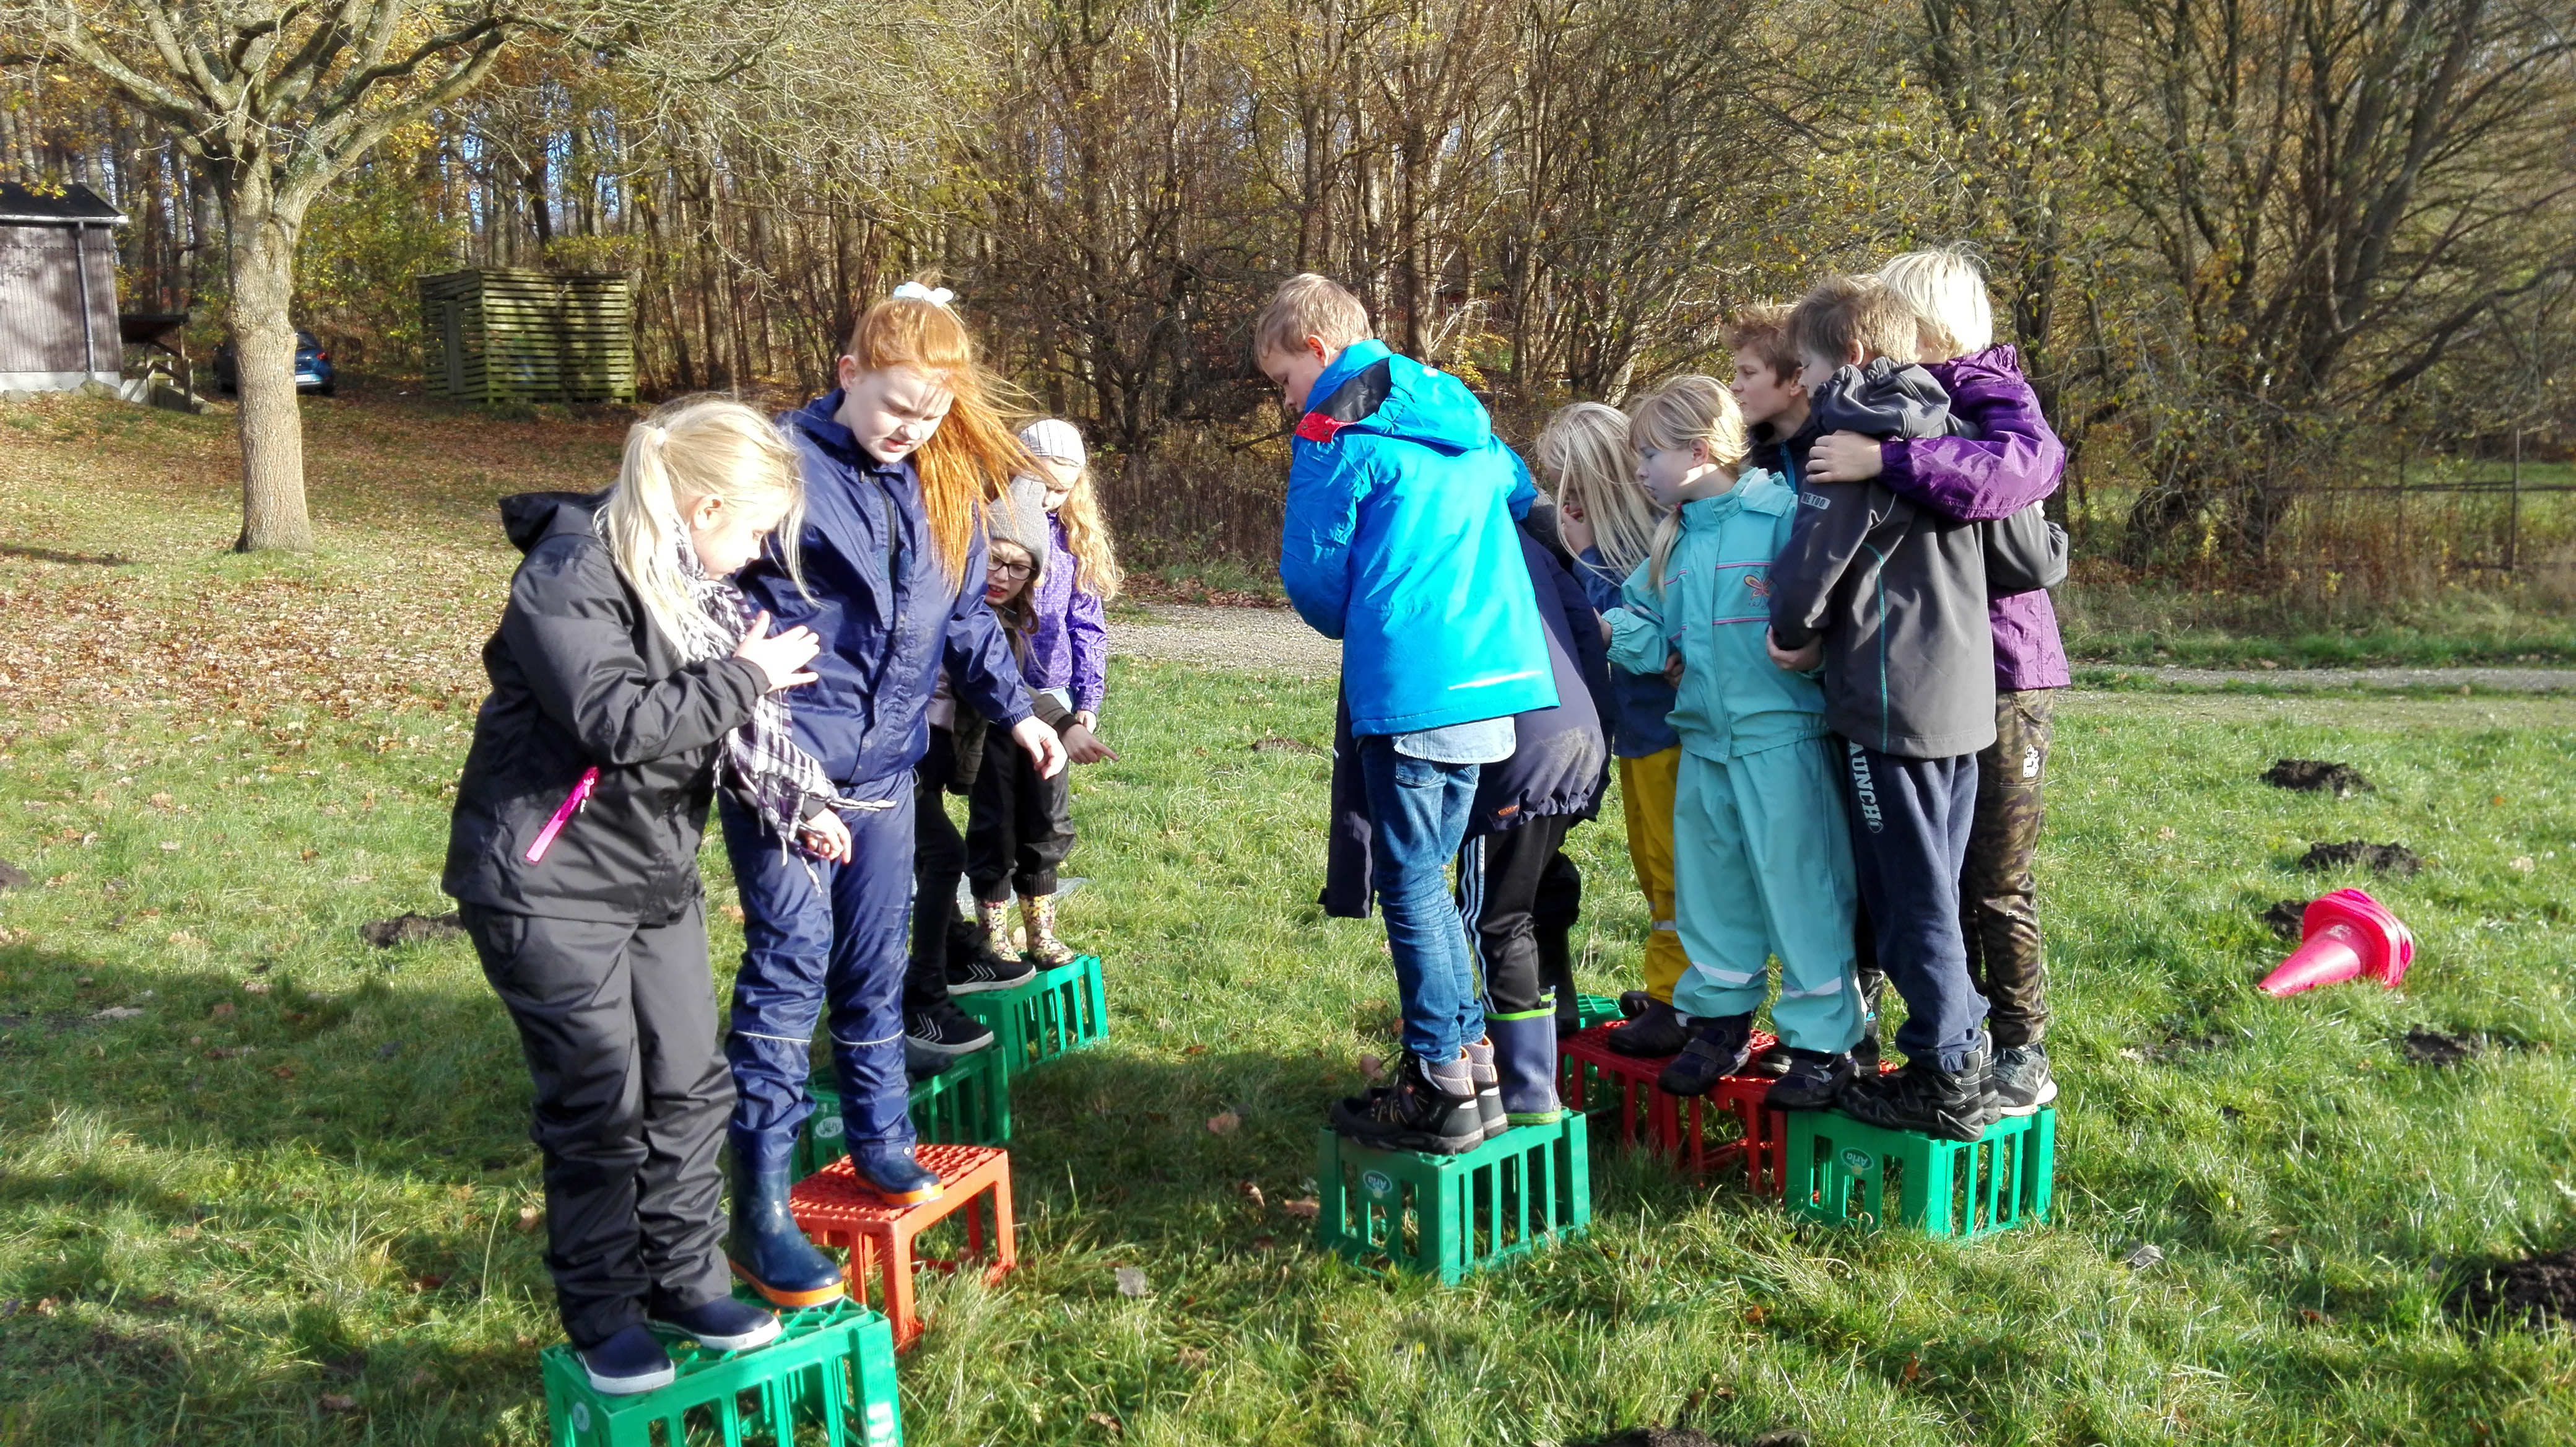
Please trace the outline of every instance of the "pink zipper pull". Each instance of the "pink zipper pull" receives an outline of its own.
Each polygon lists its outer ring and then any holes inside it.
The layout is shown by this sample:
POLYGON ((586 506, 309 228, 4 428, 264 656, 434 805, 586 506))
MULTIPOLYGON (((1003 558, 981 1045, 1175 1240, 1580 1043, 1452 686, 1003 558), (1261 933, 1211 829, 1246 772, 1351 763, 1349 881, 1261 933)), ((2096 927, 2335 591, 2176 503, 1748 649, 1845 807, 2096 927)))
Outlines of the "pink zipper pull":
POLYGON ((565 800, 525 853, 524 858, 529 865, 539 863, 557 837, 576 813, 584 807, 596 784, 600 770, 594 765, 586 770, 565 800))

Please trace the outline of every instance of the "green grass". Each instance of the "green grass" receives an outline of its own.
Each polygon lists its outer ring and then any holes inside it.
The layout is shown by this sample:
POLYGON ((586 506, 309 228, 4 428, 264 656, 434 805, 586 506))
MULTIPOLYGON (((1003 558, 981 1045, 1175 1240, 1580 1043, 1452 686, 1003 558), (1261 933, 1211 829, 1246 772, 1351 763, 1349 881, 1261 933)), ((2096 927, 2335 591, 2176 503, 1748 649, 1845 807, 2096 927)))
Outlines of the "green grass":
MULTIPOLYGON (((1284 1203, 1309 1193, 1315 1125, 1366 1054, 1392 1054, 1393 990, 1376 927, 1318 915, 1325 759, 1250 746, 1268 734, 1326 742, 1330 685, 1122 662, 1106 727, 1125 760, 1080 776, 1068 934, 1107 957, 1111 1040, 1023 1078, 1014 1103, 1024 1267, 1000 1286, 934 1283, 931 1332, 900 1369, 912 1443, 1558 1443, 1684 1414, 1721 1437, 1795 1426, 1823 1444, 2562 1442, 2576 1435, 2576 1345, 2563 1330, 2464 1330, 2439 1305, 2468 1264, 2567 1242, 2576 1205, 2576 992, 2564 943, 2576 836, 2568 704, 2094 693, 2063 704, 2043 878, 2055 974, 2053 1051, 2063 1081, 2056 1218, 2046 1228, 1962 1247, 1791 1224, 1766 1203, 1613 1151, 1599 1160, 1592 1234, 1451 1291, 1364 1275, 1318 1253, 1284 1203), (2423 950, 2402 992, 2350 985, 2274 1002, 2250 986, 2283 952, 2255 917, 2271 900, 2365 882, 2414 926, 2423 950), (2412 881, 2303 877, 2291 864, 2312 840, 2401 840, 2434 861, 2412 881), (2268 790, 2253 777, 2281 754, 2349 760, 2380 788, 2343 802, 2268 790), (2411 1065, 2395 1042, 2414 1027, 2489 1037, 2484 1054, 2450 1071, 2411 1065), (2145 1272, 2118 1263, 2138 1240, 2168 1253, 2145 1272), (1122 1297, 1116 1267, 1142 1268, 1151 1293, 1122 1297)), ((146 538, 102 593, 90 565, 0 554, 0 589, 31 609, 48 657, 175 635, 190 651, 98 665, 130 692, 0 691, 0 852, 36 877, 0 907, 0 1443, 538 1443, 544 1430, 534 1352, 556 1335, 530 1210, 541 1201, 516 1039, 459 941, 377 952, 357 940, 362 921, 445 906, 434 885, 466 716, 453 690, 491 618, 510 556, 487 539, 470 464, 432 458, 402 503, 325 482, 333 551, 312 561, 215 559, 200 546, 227 504, 220 473, 136 490, 62 462, 0 451, 0 519, 68 554, 146 538), (251 656, 285 597, 322 611, 287 656, 195 673, 185 661, 251 656), (67 597, 126 608, 114 630, 85 632, 67 597), (342 697, 333 679, 392 674, 342 697)), ((1573 842, 1588 881, 1586 988, 1631 981, 1644 926, 1612 807, 1573 842)), ((184 418, 96 455, 207 446, 184 418)), ((740 938, 718 911, 712 943, 721 987, 740 938)), ((510 482, 574 481, 561 464, 527 462, 510 482)), ((46 662, 22 638, 1 660, 15 676, 46 662)))

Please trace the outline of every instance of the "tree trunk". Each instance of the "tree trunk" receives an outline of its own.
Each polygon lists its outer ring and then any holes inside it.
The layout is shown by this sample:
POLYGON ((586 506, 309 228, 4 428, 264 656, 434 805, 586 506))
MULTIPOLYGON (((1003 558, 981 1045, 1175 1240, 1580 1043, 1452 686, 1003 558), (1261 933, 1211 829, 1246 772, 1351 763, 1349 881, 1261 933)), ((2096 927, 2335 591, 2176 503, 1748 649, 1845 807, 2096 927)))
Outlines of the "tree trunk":
POLYGON ((235 339, 240 431, 244 462, 244 521, 236 550, 309 549, 313 540, 305 502, 300 411, 294 375, 295 334, 290 314, 296 248, 301 218, 284 215, 263 197, 236 195, 233 199, 230 257, 232 330, 235 339))

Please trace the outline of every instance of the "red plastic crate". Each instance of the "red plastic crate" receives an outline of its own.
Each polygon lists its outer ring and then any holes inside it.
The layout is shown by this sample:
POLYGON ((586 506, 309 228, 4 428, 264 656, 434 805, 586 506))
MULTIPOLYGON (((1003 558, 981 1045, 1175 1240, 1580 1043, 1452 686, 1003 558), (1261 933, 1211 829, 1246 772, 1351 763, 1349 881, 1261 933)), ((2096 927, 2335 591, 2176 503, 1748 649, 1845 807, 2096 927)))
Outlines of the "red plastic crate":
MULTIPOLYGON (((1752 1183, 1769 1194, 1779 1194, 1778 1151, 1785 1132, 1774 1128, 1758 1104, 1771 1081, 1761 1077, 1729 1077, 1708 1097, 1677 1097, 1655 1088, 1655 1080, 1673 1057, 1634 1058, 1610 1050, 1607 1037, 1627 1023, 1618 1021, 1592 1027, 1560 1042, 1559 1092, 1567 1107, 1592 1115, 1615 1114, 1618 1138, 1625 1143, 1648 1142, 1694 1172, 1712 1172, 1736 1166, 1745 1154, 1744 1140, 1751 1139, 1766 1152, 1763 1180, 1752 1183), (1706 1104, 1713 1100, 1731 1110, 1742 1128, 1739 1135, 1710 1140, 1706 1104)), ((1752 1051, 1757 1056, 1777 1043, 1772 1035, 1757 1031, 1752 1035, 1752 1051)))
POLYGON ((851 1299, 865 1305, 871 1267, 882 1266, 883 1306, 898 1351, 908 1348, 923 1329, 914 1310, 913 1272, 918 1265, 952 1271, 967 1263, 965 1259, 915 1258, 914 1239, 952 1215, 960 1217, 967 1237, 965 1257, 991 1257, 985 1281, 996 1282, 1017 1263, 1008 1151, 995 1147, 925 1143, 916 1148, 917 1160, 939 1176, 944 1193, 934 1201, 908 1206, 892 1205, 857 1180, 848 1157, 839 1158, 791 1188, 789 1208, 798 1228, 820 1245, 848 1250, 845 1278, 851 1299), (992 1219, 990 1235, 974 1202, 988 1195, 992 1219))

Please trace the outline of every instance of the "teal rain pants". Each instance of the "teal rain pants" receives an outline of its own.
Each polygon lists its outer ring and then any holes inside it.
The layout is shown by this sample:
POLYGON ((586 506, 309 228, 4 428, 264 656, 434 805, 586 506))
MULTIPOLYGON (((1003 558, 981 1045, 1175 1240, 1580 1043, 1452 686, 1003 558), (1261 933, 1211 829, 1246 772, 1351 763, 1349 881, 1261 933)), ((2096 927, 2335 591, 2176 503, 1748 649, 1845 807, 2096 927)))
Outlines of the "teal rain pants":
POLYGON ((1678 932, 1689 963, 1674 990, 1672 1004, 1692 1018, 1744 1014, 1758 1010, 1767 995, 1767 961, 1776 956, 1781 965, 1781 989, 1772 1012, 1777 1034, 1791 1047, 1839 1054, 1859 1041, 1863 1015, 1854 975, 1855 873, 1832 740, 1818 737, 1720 761, 1683 751, 1675 799, 1675 890, 1678 932))

